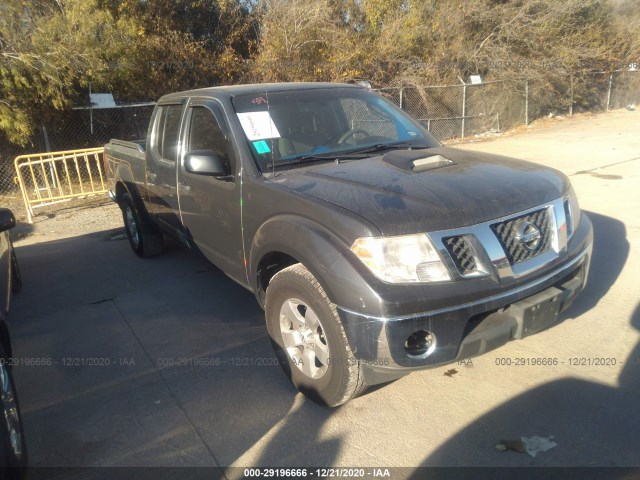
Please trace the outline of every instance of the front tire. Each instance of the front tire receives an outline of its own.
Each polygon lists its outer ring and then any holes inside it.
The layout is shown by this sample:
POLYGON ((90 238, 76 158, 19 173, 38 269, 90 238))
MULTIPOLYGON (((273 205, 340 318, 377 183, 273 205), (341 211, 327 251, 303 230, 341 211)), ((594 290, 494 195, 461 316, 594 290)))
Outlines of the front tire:
POLYGON ((14 382, 6 353, 0 344, 0 398, 0 469, 6 474, 1 478, 14 479, 23 479, 27 462, 27 452, 22 423, 22 419, 14 382))
POLYGON ((163 249, 163 234, 154 227, 147 218, 140 214, 131 197, 128 193, 124 193, 121 198, 121 206, 126 233, 131 247, 137 255, 144 258, 154 256, 160 254, 163 249))
POLYGON ((361 394, 366 387, 361 364, 354 356, 335 306, 328 297, 322 287, 312 274, 302 264, 296 264, 279 271, 271 280, 267 289, 265 301, 265 311, 267 326, 275 353, 286 375, 298 390, 316 402, 326 406, 334 407, 340 405, 361 394))

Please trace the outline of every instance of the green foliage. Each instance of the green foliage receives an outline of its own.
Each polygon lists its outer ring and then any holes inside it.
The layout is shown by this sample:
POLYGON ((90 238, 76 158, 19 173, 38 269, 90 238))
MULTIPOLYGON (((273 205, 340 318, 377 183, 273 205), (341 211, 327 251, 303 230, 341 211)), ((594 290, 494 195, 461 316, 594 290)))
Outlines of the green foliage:
POLYGON ((12 143, 25 145, 40 122, 73 104, 87 105, 89 84, 94 91, 112 91, 118 100, 152 100, 170 91, 238 81, 246 72, 248 59, 256 48, 257 30, 254 13, 241 1, 219 0, 159 0, 152 2, 134 0, 0 0, 0 129, 12 143))
POLYGON ((19 0, 0 0, 0 10, 7 13, 0 18, 0 104, 4 105, 0 112, 0 128, 13 143, 26 144, 38 121, 44 120, 55 110, 63 109, 76 99, 80 90, 92 81, 98 84, 107 80, 109 59, 124 55, 133 32, 129 23, 125 21, 116 22, 107 11, 98 8, 94 0, 72 0, 55 2, 19 0))

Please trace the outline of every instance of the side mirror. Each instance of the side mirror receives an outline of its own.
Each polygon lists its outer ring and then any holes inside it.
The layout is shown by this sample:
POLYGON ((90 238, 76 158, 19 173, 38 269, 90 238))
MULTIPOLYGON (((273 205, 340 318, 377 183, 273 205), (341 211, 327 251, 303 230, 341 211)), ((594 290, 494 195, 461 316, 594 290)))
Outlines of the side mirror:
POLYGON ((201 150, 199 151, 192 151, 185 154, 184 161, 184 166, 186 171, 193 174, 220 177, 227 175, 223 162, 220 156, 214 152, 209 150, 201 150))
POLYGON ((11 210, 6 208, 0 208, 0 232, 6 231, 16 226, 15 218, 11 210))

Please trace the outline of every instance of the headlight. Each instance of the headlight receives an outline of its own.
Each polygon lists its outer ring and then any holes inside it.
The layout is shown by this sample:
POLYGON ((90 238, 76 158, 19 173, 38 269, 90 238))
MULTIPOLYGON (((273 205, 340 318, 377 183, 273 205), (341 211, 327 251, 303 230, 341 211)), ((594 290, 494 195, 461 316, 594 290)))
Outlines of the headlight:
POLYGON ((577 229, 580 221, 581 214, 579 205, 577 197, 574 190, 572 186, 570 186, 568 194, 564 202, 565 215, 566 219, 567 229, 567 239, 570 239, 573 234, 577 229))
POLYGON ((386 282, 393 283, 405 283, 438 282, 447 281, 452 279, 437 250, 426 234, 417 234, 404 236, 388 237, 364 237, 356 239, 351 248, 356 255, 377 277, 386 282))

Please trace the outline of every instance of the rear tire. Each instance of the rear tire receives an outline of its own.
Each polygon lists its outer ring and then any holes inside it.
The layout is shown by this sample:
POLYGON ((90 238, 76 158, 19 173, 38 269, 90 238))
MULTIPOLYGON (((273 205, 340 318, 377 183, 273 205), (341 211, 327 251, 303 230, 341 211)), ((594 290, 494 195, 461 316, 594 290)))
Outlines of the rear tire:
POLYGON ((137 255, 144 258, 154 256, 160 254, 163 249, 163 234, 155 227, 151 223, 147 218, 140 214, 131 197, 128 193, 124 193, 121 198, 121 206, 127 237, 132 248, 137 255))
POLYGON ((283 370, 295 387, 312 400, 325 406, 334 407, 340 405, 361 394, 366 388, 362 368, 359 362, 354 356, 335 306, 328 297, 322 287, 312 274, 302 264, 296 264, 279 271, 271 280, 266 291, 265 310, 267 326, 275 353, 283 370))

